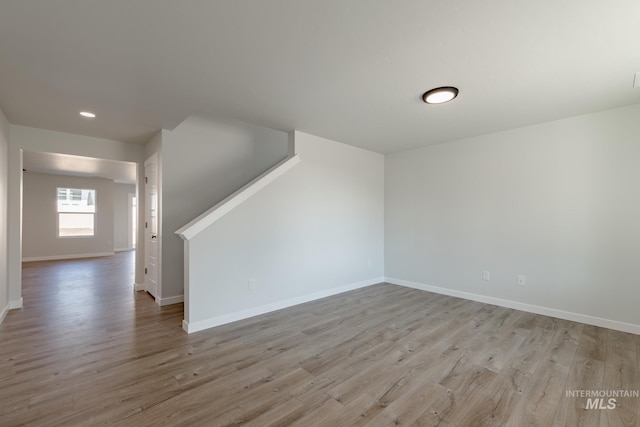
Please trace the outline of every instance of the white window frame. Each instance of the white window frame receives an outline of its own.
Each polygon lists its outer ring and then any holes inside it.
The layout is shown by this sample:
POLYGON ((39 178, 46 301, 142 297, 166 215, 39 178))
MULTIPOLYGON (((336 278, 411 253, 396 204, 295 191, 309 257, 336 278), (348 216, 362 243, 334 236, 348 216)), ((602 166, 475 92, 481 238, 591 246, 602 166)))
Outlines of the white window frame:
POLYGON ((91 188, 56 187, 56 231, 57 237, 62 239, 93 238, 97 235, 97 226, 96 222, 97 208, 97 189, 91 188), (76 235, 61 235, 60 219, 62 214, 91 215, 93 224, 92 230, 92 234, 76 235), (60 190, 67 190, 67 201, 73 201, 71 194, 72 191, 93 191, 93 212, 86 212, 70 209, 61 208, 59 201, 60 190))

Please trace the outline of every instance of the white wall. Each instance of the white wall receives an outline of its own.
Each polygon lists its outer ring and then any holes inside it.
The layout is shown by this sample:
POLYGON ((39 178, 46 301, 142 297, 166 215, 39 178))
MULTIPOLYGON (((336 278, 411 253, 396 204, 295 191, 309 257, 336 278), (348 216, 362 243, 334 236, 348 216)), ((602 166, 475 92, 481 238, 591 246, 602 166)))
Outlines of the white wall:
POLYGON ((584 316, 583 322, 599 318, 640 326, 640 166, 640 105, 629 107, 388 155, 386 159, 385 200, 385 268, 387 277, 556 310, 556 314, 575 313, 584 316), (516 286, 516 275, 526 275, 526 287, 516 286), (491 281, 482 281, 482 270, 491 271, 491 281))
POLYGON ((296 151, 301 159, 300 163, 191 240, 189 252, 190 261, 188 298, 189 316, 186 320, 190 330, 196 330, 242 316, 260 312, 264 307, 304 300, 309 296, 322 295, 378 282, 383 276, 384 157, 379 154, 299 132, 295 132, 296 151), (256 290, 248 290, 248 279, 255 279, 256 290))
POLYGON ((8 254, 8 245, 7 232, 8 222, 7 215, 8 193, 8 157, 9 135, 9 124, 3 112, 0 109, 0 322, 3 320, 9 305, 8 272, 7 274, 8 254))
POLYGON ((113 245, 115 251, 131 249, 131 226, 130 217, 131 215, 129 203, 129 195, 131 194, 135 195, 136 191, 136 186, 132 184, 115 183, 114 188, 114 215, 113 219, 114 227, 113 245))
MULTIPOLYGON (((144 146, 116 141, 71 134, 16 125, 10 125, 9 158, 9 200, 8 211, 9 229, 8 233, 9 243, 9 300, 12 305, 17 306, 21 305, 21 268, 22 238, 21 234, 22 226, 22 150, 69 154, 138 163, 139 177, 142 172, 142 164, 144 156, 144 146)), ((144 279, 144 263, 139 258, 143 255, 138 252, 136 260, 136 283, 142 283, 144 279)))
POLYGON ((200 116, 191 116, 171 132, 163 131, 160 152, 162 181, 161 186, 161 230, 162 258, 161 295, 163 299, 182 295, 184 290, 183 242, 174 232, 275 164, 286 156, 288 145, 288 133, 240 122, 216 120, 200 116))
POLYGON ((11 144, 23 150, 68 154, 113 160, 139 162, 145 147, 140 145, 105 139, 72 134, 17 125, 10 125, 11 133, 11 144))
POLYGON ((23 260, 59 259, 112 254, 114 250, 114 185, 113 180, 24 172, 23 188, 23 260), (59 187, 64 188, 95 189, 96 193, 95 236, 61 238, 57 236, 57 191, 59 187))

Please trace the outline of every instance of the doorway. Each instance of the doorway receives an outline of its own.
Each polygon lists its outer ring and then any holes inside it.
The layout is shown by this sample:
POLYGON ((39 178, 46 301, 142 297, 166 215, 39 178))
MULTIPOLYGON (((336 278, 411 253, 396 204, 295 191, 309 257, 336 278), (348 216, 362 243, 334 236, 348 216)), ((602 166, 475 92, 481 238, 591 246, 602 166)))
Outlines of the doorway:
MULTIPOLYGON (((18 255, 17 271, 22 271, 21 262, 27 261, 76 259, 80 258, 112 255, 116 252, 135 248, 138 218, 136 194, 140 185, 139 172, 141 168, 138 163, 57 153, 20 150, 22 172, 19 177, 20 204, 19 213, 21 234, 18 255), (82 185, 75 185, 81 180, 92 180, 104 182, 112 181, 112 190, 96 192, 92 198, 97 207, 96 216, 104 212, 113 212, 113 223, 109 227, 95 218, 95 235, 104 247, 94 248, 90 241, 91 236, 57 237, 51 245, 46 246, 47 253, 38 253, 30 254, 25 250, 32 248, 44 251, 41 237, 36 236, 31 243, 25 240, 29 237, 24 232, 30 220, 32 225, 38 209, 30 208, 25 204, 27 198, 52 198, 60 201, 60 188, 86 188, 82 185), (33 187, 34 183, 46 181, 56 182, 66 180, 64 185, 56 185, 57 190, 53 192, 41 185, 33 187), (31 179, 31 187, 25 186, 25 179, 29 174, 41 176, 36 180, 31 179), (113 230, 113 234, 104 235, 107 230, 113 230)), ((46 219, 48 228, 43 234, 59 236, 60 215, 47 208, 46 219)), ((139 272, 134 276, 142 278, 143 262, 132 252, 133 270, 139 272)), ((22 294, 21 279, 17 291, 22 294)), ((53 204, 48 202, 46 206, 53 204)))

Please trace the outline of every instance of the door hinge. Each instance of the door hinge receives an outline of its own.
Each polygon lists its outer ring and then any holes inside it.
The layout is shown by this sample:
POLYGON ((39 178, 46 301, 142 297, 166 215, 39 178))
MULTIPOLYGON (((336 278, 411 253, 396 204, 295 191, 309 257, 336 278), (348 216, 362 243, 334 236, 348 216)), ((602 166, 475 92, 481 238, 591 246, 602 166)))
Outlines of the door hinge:
POLYGON ((148 224, 145 220, 145 229, 148 228, 148 224))
POLYGON ((145 179, 145 184, 148 183, 148 177, 145 176, 144 181, 145 179))
POLYGON ((146 267, 145 268, 145 276, 148 272, 148 271, 146 267))

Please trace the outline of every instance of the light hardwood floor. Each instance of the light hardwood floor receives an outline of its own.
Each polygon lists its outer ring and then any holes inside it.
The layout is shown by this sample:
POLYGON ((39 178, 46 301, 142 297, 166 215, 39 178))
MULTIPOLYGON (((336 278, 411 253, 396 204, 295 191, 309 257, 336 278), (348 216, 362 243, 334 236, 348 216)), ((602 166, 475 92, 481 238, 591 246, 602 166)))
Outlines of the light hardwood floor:
POLYGON ((585 409, 587 398, 566 396, 571 390, 640 390, 640 340, 639 336, 386 284, 373 286, 190 335, 181 330, 182 304, 159 308, 147 293, 133 292, 133 252, 106 258, 25 264, 23 274, 24 309, 11 311, 0 328, 0 425, 74 426, 79 425, 153 426, 165 425, 338 426, 629 426, 640 425, 640 398, 617 398, 616 409, 585 409))

